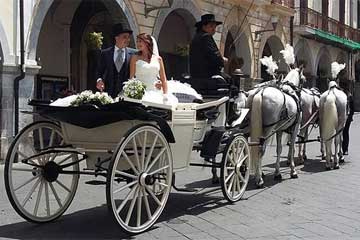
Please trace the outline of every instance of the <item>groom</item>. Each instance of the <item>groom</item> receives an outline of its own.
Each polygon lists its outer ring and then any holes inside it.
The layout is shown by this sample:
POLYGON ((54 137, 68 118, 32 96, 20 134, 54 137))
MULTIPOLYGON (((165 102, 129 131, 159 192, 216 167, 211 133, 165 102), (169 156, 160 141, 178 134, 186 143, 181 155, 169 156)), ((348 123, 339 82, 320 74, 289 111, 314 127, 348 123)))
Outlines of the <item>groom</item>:
POLYGON ((127 81, 129 77, 129 65, 130 59, 132 54, 136 53, 135 49, 127 48, 130 42, 130 38, 133 31, 129 29, 125 28, 120 24, 114 25, 112 30, 114 39, 115 41, 115 45, 109 48, 102 50, 96 73, 97 77, 97 82, 96 86, 99 91, 107 91, 110 96, 116 97, 121 90, 123 86, 123 82, 127 81))

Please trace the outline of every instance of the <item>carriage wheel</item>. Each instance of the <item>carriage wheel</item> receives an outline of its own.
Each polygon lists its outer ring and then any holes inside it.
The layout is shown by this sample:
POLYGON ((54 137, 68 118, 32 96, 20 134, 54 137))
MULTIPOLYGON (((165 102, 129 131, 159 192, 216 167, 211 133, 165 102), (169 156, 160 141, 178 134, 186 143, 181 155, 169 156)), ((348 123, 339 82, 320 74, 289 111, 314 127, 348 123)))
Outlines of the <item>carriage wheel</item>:
POLYGON ((63 138, 60 127, 52 122, 43 121, 33 123, 27 126, 19 132, 9 149, 6 157, 4 174, 6 191, 11 204, 18 214, 27 220, 32 222, 41 223, 52 221, 61 216, 69 206, 73 199, 77 188, 79 175, 66 175, 59 173, 59 169, 65 164, 69 165, 62 170, 78 171, 79 167, 78 163, 70 164, 77 160, 77 155, 72 153, 53 153, 41 154, 42 150, 50 147, 63 145, 63 138))
POLYGON ((140 233, 150 228, 156 221, 161 214, 165 206, 171 189, 172 175, 173 174, 172 157, 170 147, 166 139, 159 129, 154 126, 147 124, 143 124, 129 130, 115 151, 110 166, 107 182, 106 192, 108 206, 119 224, 124 231, 130 233, 140 233))
POLYGON ((250 153, 248 144, 246 139, 243 136, 239 135, 232 138, 227 145, 224 152, 223 157, 221 164, 221 186, 224 197, 230 202, 234 202, 239 200, 243 195, 246 189, 248 183, 250 172, 250 153))

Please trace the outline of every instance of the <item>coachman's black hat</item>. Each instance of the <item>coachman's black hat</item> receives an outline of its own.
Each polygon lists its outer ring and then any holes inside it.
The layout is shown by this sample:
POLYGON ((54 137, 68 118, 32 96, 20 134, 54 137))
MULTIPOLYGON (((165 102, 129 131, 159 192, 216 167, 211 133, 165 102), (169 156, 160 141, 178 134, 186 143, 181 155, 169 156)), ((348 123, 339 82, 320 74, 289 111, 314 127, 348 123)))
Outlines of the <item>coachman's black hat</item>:
POLYGON ((127 33, 132 34, 133 32, 132 30, 125 27, 125 28, 121 25, 123 24, 118 23, 120 24, 117 24, 113 25, 112 29, 113 37, 115 37, 120 34, 123 33, 127 33))
POLYGON ((197 22, 194 26, 198 28, 209 23, 216 23, 216 25, 219 25, 223 23, 220 21, 215 20, 215 15, 213 14, 206 14, 201 16, 201 21, 197 22))

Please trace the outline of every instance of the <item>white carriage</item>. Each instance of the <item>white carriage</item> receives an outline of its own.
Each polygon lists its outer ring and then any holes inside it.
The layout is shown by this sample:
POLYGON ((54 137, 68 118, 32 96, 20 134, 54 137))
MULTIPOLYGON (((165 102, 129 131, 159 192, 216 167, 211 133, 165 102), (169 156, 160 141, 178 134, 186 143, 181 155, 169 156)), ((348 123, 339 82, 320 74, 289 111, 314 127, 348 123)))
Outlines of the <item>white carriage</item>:
MULTIPOLYGON (((31 222, 41 223, 53 221, 62 215, 69 206, 75 194, 80 175, 102 176, 106 178, 106 197, 108 206, 116 220, 124 231, 131 233, 140 233, 150 228, 161 214, 165 206, 172 186, 175 186, 173 173, 187 169, 191 165, 221 168, 220 184, 225 198, 231 202, 238 201, 244 193, 249 179, 250 165, 250 153, 248 143, 237 126, 231 127, 225 126, 227 97, 203 103, 181 103, 174 107, 166 105, 127 99, 113 104, 101 106, 57 107, 35 101, 30 102, 40 115, 51 120, 35 122, 25 127, 16 137, 10 147, 5 164, 5 182, 7 194, 12 205, 19 215, 31 222), (222 162, 210 162, 210 164, 190 164, 190 155, 192 150, 199 150, 205 159, 215 159, 217 154, 222 154, 222 162), (86 160, 86 168, 80 169, 79 164, 86 160)), ((242 115, 247 115, 245 109, 242 115)))

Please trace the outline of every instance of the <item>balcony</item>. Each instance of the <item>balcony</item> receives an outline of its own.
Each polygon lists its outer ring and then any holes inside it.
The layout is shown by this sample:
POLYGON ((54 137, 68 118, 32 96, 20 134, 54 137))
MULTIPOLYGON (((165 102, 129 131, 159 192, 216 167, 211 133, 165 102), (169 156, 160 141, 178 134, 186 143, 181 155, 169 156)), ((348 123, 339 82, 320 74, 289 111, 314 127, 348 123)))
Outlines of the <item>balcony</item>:
POLYGON ((356 42, 360 42, 360 31, 347 25, 343 24, 336 20, 323 15, 320 13, 309 8, 296 8, 295 21, 294 25, 299 27, 301 29, 299 32, 305 35, 309 35, 313 34, 312 29, 317 29, 337 36, 338 37, 356 42), (309 27, 311 29, 305 29, 309 27))

